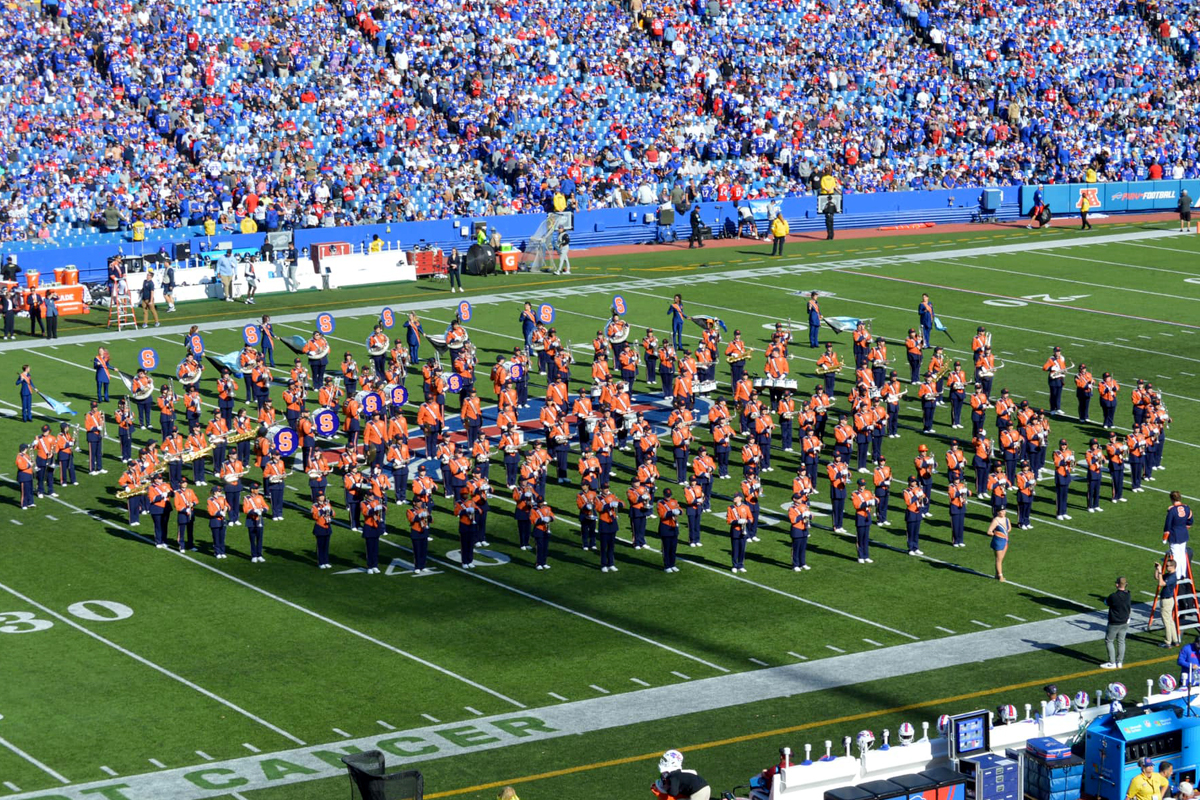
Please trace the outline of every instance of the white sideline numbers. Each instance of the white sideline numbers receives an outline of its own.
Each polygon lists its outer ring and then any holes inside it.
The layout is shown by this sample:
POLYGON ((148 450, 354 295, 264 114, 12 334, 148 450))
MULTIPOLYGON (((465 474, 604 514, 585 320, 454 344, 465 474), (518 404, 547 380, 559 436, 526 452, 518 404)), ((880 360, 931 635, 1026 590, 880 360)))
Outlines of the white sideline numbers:
POLYGON ((89 621, 103 622, 125 620, 133 615, 133 610, 127 606, 113 601, 95 600, 76 602, 67 608, 68 612, 77 618, 89 621))
POLYGON ((0 633, 24 633, 41 631, 51 628, 53 623, 49 621, 36 618, 32 612, 15 611, 13 612, 0 612, 0 627, 0 633))
MULTIPOLYGON (((127 619, 133 615, 133 609, 115 601, 89 600, 75 603, 68 607, 67 611, 73 616, 86 621, 103 622, 117 621, 127 619)), ((0 633, 27 633, 47 630, 55 625, 52 621, 36 617, 34 613, 23 611, 0 612, 0 633)))
POLYGON ((1012 298, 996 298, 984 300, 983 304, 995 307, 1010 308, 1023 307, 1028 305, 1027 301, 1037 301, 1045 303, 1059 304, 1072 302, 1086 298, 1090 295, 1054 297, 1047 294, 1033 294, 1024 296, 1020 299, 1012 298))

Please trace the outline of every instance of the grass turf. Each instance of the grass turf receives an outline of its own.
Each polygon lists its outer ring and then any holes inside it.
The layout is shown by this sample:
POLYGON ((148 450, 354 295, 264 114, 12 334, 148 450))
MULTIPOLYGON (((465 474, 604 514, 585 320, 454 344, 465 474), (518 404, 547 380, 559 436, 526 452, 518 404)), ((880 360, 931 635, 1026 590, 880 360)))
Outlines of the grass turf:
MULTIPOLYGON (((1159 384, 1174 417, 1161 476, 1146 491, 1095 516, 1084 513, 1080 486, 1072 493, 1071 522, 1054 521, 1052 490, 1041 489, 1032 532, 1015 531, 1006 570, 1014 585, 992 582, 984 508, 971 509, 967 550, 950 549, 943 475, 935 483, 934 517, 922 529, 927 560, 904 557, 902 529, 873 529, 876 564, 867 570, 854 562, 852 541, 819 529, 811 539, 811 573, 791 573, 784 526, 768 527, 749 555, 748 582, 730 576, 723 519, 706 517, 704 550, 684 550, 684 574, 664 577, 657 553, 618 548, 619 575, 601 575, 565 520, 557 525, 551 572, 534 572, 529 554, 518 551, 509 505, 494 503, 489 537, 501 563, 466 575, 445 556, 457 547, 443 500, 433 548, 441 575, 364 577, 358 537, 340 529, 334 537, 334 571, 313 570, 312 539, 297 507, 307 508, 307 482, 293 479, 287 522, 267 524, 267 565, 249 564, 239 529, 230 530, 231 559, 217 563, 205 552, 182 559, 143 546, 149 521, 131 533, 111 490, 120 467, 113 442, 106 443, 107 481, 89 476, 20 514, 10 487, 1 498, 12 524, 4 526, 3 609, 52 622, 52 627, 4 639, 30 688, 5 704, 2 736, 32 754, 58 752, 50 766, 77 782, 103 778, 102 765, 123 775, 146 771, 151 757, 171 767, 247 754, 243 742, 266 752, 305 742, 337 741, 333 727, 359 736, 382 719, 402 729, 428 724, 424 714, 446 722, 513 709, 556 702, 550 693, 572 699, 652 685, 792 663, 792 651, 813 659, 960 633, 982 624, 995 628, 1096 607, 1117 571, 1133 576, 1135 599, 1144 599, 1168 488, 1184 490, 1197 465, 1192 305, 1200 296, 1192 237, 929 262, 821 269, 830 259, 1026 241, 1023 231, 981 241, 970 235, 808 246, 781 262, 798 266, 787 274, 753 275, 767 260, 757 249, 688 253, 578 260, 576 269, 597 269, 567 278, 522 275, 481 284, 487 291, 542 292, 573 286, 579 294, 552 298, 562 339, 589 342, 614 293, 624 295, 633 327, 664 330, 670 294, 682 292, 690 312, 714 314, 745 333, 759 352, 774 320, 803 317, 802 290, 821 289, 825 314, 873 317, 873 330, 895 342, 915 321, 915 304, 926 285, 956 341, 934 338, 961 358, 976 323, 988 324, 1004 368, 995 383, 1041 406, 1046 390, 1041 364, 1056 343, 1073 362, 1114 372, 1123 384, 1118 425, 1129 425, 1129 389, 1137 376, 1159 384), (100 622, 72 617, 68 605, 93 598, 123 603, 135 612, 128 619, 100 622), (132 653, 222 698, 240 712, 127 655, 132 653)), ((429 763, 430 793, 722 737, 948 696, 939 686, 987 687, 1094 666, 1102 646, 1035 654, 925 675, 771 704, 770 712, 741 708, 429 763)), ((66 335, 54 347, 0 353, 11 374, 31 362, 39 388, 83 410, 91 396, 91 345, 76 347, 66 335)), ((445 291, 425 284, 263 298, 253 314, 308 312, 437 298, 445 291)), ((212 352, 238 350, 245 306, 183 303, 167 324, 200 324, 212 352)), ((525 795, 576 794, 603 786, 642 789, 647 765, 636 762, 535 781, 525 795)), ((477 306, 470 329, 484 366, 517 343, 516 303, 477 306)), ((700 768, 716 783, 730 785, 771 759, 775 741, 713 747, 700 768)), ((947 411, 939 408, 936 435, 920 435, 920 408, 902 408, 903 438, 884 444, 897 477, 906 473, 920 441, 942 456, 949 438, 947 411)), ((180 344, 116 334, 108 344, 117 365, 130 369, 143 345, 160 350, 160 382, 179 357, 180 344)), ((781 519, 797 459, 777 452, 762 509, 781 519)), ((0 750, 2 778, 28 791, 57 783, 27 761, 0 750)), ((339 318, 334 353, 347 344, 360 359, 373 316, 339 318)), ((1080 453, 1099 427, 1055 417, 1052 430, 1080 453)), ((5 418, 0 435, 9 446, 32 439, 32 427, 5 418)), ((253 795, 315 798, 329 787, 317 782, 253 795)), ((810 350, 793 347, 802 392, 812 387, 810 350)), ((569 508, 575 491, 549 483, 549 500, 559 511, 569 508)), ((805 733, 814 741, 856 731, 846 722, 805 733)), ((407 557, 394 520, 383 556, 407 557)), ((453 315, 448 309, 421 313, 432 332, 453 315)), ((1131 645, 1130 661, 1159 654, 1143 643, 1131 645)), ((844 360, 850 356, 848 336, 833 337, 844 360)), ((71 323, 63 333, 87 333, 91 326, 71 323)), ((732 495, 733 481, 715 488, 732 495)))

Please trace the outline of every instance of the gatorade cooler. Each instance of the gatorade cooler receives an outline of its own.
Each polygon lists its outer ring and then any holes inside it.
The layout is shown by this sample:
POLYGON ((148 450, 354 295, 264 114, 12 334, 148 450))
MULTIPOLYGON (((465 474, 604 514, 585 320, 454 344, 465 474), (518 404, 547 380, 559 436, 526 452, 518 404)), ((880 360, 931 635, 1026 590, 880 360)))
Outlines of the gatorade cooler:
POLYGON ((65 268, 53 268, 54 283, 60 285, 64 283, 64 278, 65 268))
POLYGON ((502 252, 498 254, 501 270, 506 273, 511 272, 516 272, 518 268, 520 253, 513 250, 513 252, 502 252))
POLYGON ((27 288, 32 289, 38 288, 40 281, 40 274, 38 271, 30 270, 26 270, 25 274, 27 286, 27 288))
POLYGON ((79 281, 79 274, 77 269, 73 267, 68 267, 63 270, 63 273, 61 283, 64 285, 69 285, 71 286, 78 285, 79 281))

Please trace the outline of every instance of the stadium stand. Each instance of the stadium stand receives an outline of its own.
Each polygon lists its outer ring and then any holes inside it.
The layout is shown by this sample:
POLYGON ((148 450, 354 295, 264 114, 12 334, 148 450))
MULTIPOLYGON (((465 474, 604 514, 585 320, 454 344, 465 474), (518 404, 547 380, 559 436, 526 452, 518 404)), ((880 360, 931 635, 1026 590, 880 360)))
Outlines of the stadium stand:
POLYGON ((629 0, 625 3, 536 0, 462 4, 441 0, 279 4, 156 0, 110 5, 51 0, 40 6, 17 5, 0 20, 0 148, 6 168, 0 181, 0 240, 77 246, 128 240, 139 220, 153 230, 192 228, 241 232, 518 213, 551 207, 557 194, 572 209, 610 208, 696 197, 708 200, 804 196, 830 168, 848 193, 1050 182, 1198 177, 1193 7, 1183 2, 972 0, 803 0, 629 0))

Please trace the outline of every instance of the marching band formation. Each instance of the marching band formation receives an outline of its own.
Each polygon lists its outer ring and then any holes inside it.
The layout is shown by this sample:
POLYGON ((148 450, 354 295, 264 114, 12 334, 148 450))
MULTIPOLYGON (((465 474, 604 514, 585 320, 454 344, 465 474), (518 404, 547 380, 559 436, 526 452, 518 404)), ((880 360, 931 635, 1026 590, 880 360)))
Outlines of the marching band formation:
MULTIPOLYGON (((703 547, 702 518, 724 499, 733 573, 745 572, 746 545, 758 542, 764 478, 785 458, 796 464, 787 511, 793 571, 808 571, 807 546, 822 482, 833 532, 846 535, 847 514, 852 516, 859 564, 871 564, 870 527, 890 527, 892 504, 902 505, 908 554, 921 556, 922 521, 930 519, 935 475, 944 469, 953 547, 965 547, 966 510, 973 497, 998 517, 1015 501, 1017 528, 1030 529, 1038 486, 1053 486, 1056 520, 1067 520, 1072 483, 1083 482, 1087 512, 1103 512, 1102 497, 1121 503, 1160 470, 1169 415, 1153 385, 1140 379, 1132 393, 1132 430, 1123 436, 1114 429, 1120 386, 1108 371, 1097 381, 1086 364, 1070 365, 1057 346, 1046 361, 1049 409, 994 391, 994 375, 1006 365, 994 358, 991 333, 979 326, 968 367, 928 343, 937 322, 927 295, 902 345, 872 334, 869 320, 856 320, 852 330, 853 364, 844 363, 829 342, 815 361, 813 393, 800 397, 792 325, 778 322, 760 359, 737 330, 725 342, 720 319, 686 314, 680 294, 670 304, 671 336, 660 339, 650 327, 638 342, 618 303, 594 340, 586 380, 568 343, 526 303, 518 319, 524 344, 497 358, 488 375, 497 405, 484 409, 476 388, 478 359, 461 318, 440 335, 427 334, 413 312, 402 325, 403 335, 389 338, 382 317, 365 343, 367 360, 361 368, 350 350, 330 369, 331 346, 320 325, 307 340, 278 337, 268 316, 248 328, 235 364, 219 362, 208 399, 199 391, 208 369, 188 338, 174 378, 156 388, 150 366, 125 377, 101 346, 93 360, 97 392, 81 428, 64 422, 19 447, 16 463, 22 509, 76 481, 75 452, 86 444, 89 476, 107 474, 102 455, 109 436, 109 383, 115 375, 128 386, 112 415, 122 464, 116 497, 126 503, 131 527, 150 515, 156 547, 196 551, 193 527, 206 517, 216 559, 226 558, 226 530, 246 527, 251 562, 262 563, 266 524, 285 519, 285 482, 296 473, 306 477, 318 568, 330 568, 329 544, 335 524, 362 535, 368 573, 378 573, 379 537, 407 526, 416 573, 427 571, 429 539, 457 523, 461 565, 473 569, 475 548, 489 546, 488 510, 498 500, 514 506, 519 548, 534 551, 537 570, 551 569, 549 547, 556 514, 545 498, 548 478, 576 490, 575 509, 557 509, 576 518, 583 550, 597 553, 601 572, 617 572, 614 551, 623 525, 635 550, 645 548, 653 519, 666 572, 674 572, 682 525, 688 547, 703 547), (901 438, 900 405, 911 389, 922 410, 921 433, 934 434, 938 423, 964 431, 964 409, 972 426, 939 457, 923 442, 911 453, 912 467, 893 476, 883 440, 901 438), (1074 376, 1078 421, 1089 424, 1092 398, 1097 396, 1108 440, 1090 439, 1078 458, 1065 437, 1052 444, 1052 421, 1063 416, 1062 388, 1074 376), (656 406, 634 401, 638 383, 671 402, 664 421, 647 419, 656 406), (281 342, 297 354, 285 377, 275 367, 275 346, 281 342), (406 414, 409 375, 421 377, 415 417, 406 414), (852 390, 835 408, 838 375, 853 371, 852 390), (718 395, 718 363, 727 363, 731 402, 718 395), (695 348, 684 344, 685 319, 702 328, 695 348), (545 377, 544 398, 530 398, 532 374, 545 377), (903 350, 909 372, 899 377, 891 347, 903 350), (505 491, 493 492, 492 465, 502 466, 505 491), (135 447, 137 431, 150 432, 150 441, 135 447), (340 505, 331 502, 335 482, 341 482, 340 505), (423 342, 435 352, 421 361, 423 342)), ((808 300, 809 347, 820 350, 819 331, 825 320, 815 291, 808 300)), ((1007 525, 992 525, 994 550, 1007 544, 1007 525)), ((28 366, 17 380, 24 398, 33 389, 28 366)))

